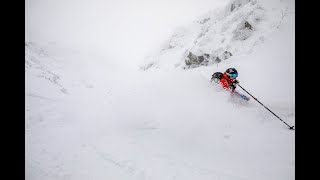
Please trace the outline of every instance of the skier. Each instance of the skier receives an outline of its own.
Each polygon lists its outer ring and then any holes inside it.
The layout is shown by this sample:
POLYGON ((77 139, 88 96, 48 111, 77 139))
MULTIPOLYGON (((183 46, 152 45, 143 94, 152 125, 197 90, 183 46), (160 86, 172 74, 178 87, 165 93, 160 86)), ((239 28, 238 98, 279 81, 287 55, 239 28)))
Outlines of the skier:
POLYGON ((215 72, 212 76, 211 81, 213 81, 217 83, 222 85, 223 88, 229 91, 234 92, 236 88, 236 87, 239 83, 239 82, 236 78, 238 77, 238 73, 236 69, 234 68, 229 68, 223 73, 219 72, 215 72))
POLYGON ((212 75, 211 82, 213 81, 218 84, 222 84, 220 85, 226 90, 230 92, 234 95, 238 95, 244 99, 247 100, 249 100, 249 98, 245 96, 240 94, 235 90, 239 82, 236 78, 238 77, 238 73, 236 69, 234 68, 228 68, 224 73, 218 72, 216 72, 212 75))

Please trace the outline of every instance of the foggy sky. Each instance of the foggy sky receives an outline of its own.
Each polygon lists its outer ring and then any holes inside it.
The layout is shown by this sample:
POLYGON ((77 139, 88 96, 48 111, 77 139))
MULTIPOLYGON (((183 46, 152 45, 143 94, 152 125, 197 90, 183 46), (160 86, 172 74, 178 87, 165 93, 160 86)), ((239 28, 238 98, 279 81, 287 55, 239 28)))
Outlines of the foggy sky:
POLYGON ((171 36, 174 30, 179 26, 189 24, 198 17, 213 9, 223 7, 229 1, 223 0, 26 0, 25 28, 26 40, 42 42, 57 42, 68 47, 93 50, 115 58, 115 60, 127 61, 132 64, 137 63, 151 51, 156 49, 171 36))

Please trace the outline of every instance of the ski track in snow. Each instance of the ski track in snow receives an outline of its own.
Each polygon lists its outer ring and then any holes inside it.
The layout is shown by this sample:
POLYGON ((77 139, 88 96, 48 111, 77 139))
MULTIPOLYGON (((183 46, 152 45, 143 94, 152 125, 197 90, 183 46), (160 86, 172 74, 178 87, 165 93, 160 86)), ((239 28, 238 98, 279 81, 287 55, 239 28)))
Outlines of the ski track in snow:
MULTIPOLYGON (((199 168, 193 166, 185 162, 175 162, 171 160, 164 157, 153 157, 153 162, 156 162, 160 164, 165 164, 164 169, 169 169, 165 172, 170 172, 171 169, 173 169, 175 173, 168 173, 168 179, 192 179, 196 178, 207 179, 214 179, 237 180, 245 180, 245 178, 241 178, 233 175, 220 172, 211 169, 199 168)), ((148 180, 151 179, 155 179, 145 171, 143 167, 139 167, 135 165, 134 161, 130 160, 124 160, 120 158, 115 157, 107 153, 97 151, 95 147, 94 148, 97 154, 107 162, 105 163, 110 163, 119 168, 125 172, 140 179, 144 179, 148 180)))

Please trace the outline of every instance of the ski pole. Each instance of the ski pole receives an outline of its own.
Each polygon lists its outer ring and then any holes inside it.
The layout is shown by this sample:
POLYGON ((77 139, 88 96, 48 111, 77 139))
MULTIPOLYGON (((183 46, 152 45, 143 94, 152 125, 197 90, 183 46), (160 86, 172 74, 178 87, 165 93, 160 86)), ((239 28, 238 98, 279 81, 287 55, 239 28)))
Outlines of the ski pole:
POLYGON ((294 127, 295 126, 291 126, 289 125, 278 116, 270 110, 270 109, 265 106, 253 96, 251 94, 238 84, 238 86, 242 89, 252 97, 264 107, 274 115, 288 126, 290 130, 295 130, 293 129, 294 127))

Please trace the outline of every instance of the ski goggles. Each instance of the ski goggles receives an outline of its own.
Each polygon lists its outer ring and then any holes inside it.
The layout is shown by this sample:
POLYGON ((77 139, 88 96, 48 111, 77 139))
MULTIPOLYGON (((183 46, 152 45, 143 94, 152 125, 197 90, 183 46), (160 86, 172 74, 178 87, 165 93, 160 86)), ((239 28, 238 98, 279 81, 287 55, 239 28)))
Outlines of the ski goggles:
POLYGON ((234 78, 237 78, 238 76, 238 74, 232 74, 230 75, 234 78))

